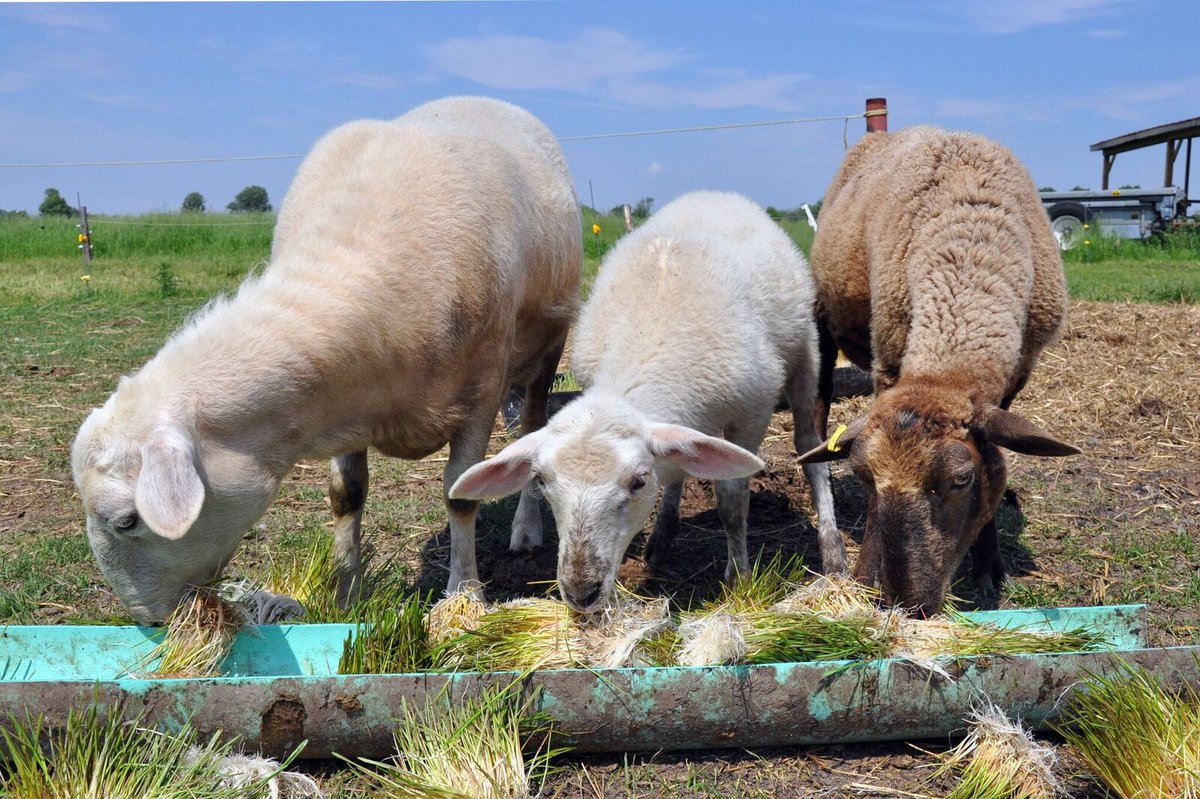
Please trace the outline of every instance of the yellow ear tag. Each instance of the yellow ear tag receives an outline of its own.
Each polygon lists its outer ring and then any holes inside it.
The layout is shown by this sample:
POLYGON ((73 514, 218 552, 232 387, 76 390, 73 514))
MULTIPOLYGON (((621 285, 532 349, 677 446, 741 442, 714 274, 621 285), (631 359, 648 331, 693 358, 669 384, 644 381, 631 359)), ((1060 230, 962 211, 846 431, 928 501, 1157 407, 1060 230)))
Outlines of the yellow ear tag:
POLYGON ((838 443, 840 438, 847 430, 847 425, 843 423, 839 425, 831 437, 827 445, 828 452, 841 452, 842 446, 838 443))

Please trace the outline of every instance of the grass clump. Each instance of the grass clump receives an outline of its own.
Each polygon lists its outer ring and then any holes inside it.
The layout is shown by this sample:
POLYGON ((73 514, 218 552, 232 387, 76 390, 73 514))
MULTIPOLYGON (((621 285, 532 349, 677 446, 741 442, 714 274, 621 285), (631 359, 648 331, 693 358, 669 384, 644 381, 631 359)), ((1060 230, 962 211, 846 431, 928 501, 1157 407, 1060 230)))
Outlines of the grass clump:
POLYGON ((238 630, 242 626, 244 617, 238 608, 221 597, 212 588, 199 588, 187 593, 167 621, 164 639, 142 660, 141 666, 143 670, 154 664, 154 668, 143 675, 148 678, 194 678, 219 676, 221 664, 231 649, 238 630))
MULTIPOLYGON (((62 729, 48 729, 42 716, 10 720, 11 731, 0 726, 0 796, 20 799, 238 799, 279 795, 280 770, 286 766, 268 761, 272 769, 246 779, 240 777, 233 741, 222 741, 219 734, 202 744, 194 730, 186 727, 180 733, 165 733, 143 727, 139 719, 126 722, 116 708, 102 718, 95 704, 83 709, 71 709, 62 729)), ((320 796, 313 781, 301 777, 287 796, 320 796)))
POLYGON ((935 776, 956 770, 960 779, 946 799, 1053 799, 1064 791, 1054 772, 1057 756, 1052 746, 1035 741, 1031 733, 1018 722, 1012 720, 996 705, 989 703, 984 707, 974 709, 968 719, 969 732, 961 743, 945 755, 941 766, 935 776))
POLYGON ((361 553, 362 580, 353 588, 347 601, 338 602, 340 568, 334 553, 332 537, 321 531, 287 547, 281 555, 271 554, 264 586, 269 593, 294 599, 303 609, 302 623, 343 623, 372 622, 405 603, 412 592, 392 560, 382 560, 376 547, 369 540, 363 543, 361 553))
POLYGON ((554 770, 551 760, 565 750, 551 748, 552 727, 548 718, 532 712, 532 699, 518 702, 507 689, 477 698, 452 702, 443 694, 422 707, 404 703, 394 735, 397 754, 387 762, 363 759, 347 761, 369 785, 370 795, 392 799, 528 799, 539 794, 537 788, 554 770))
POLYGON ((1150 799, 1200 796, 1200 699, 1193 689, 1187 688, 1179 695, 1166 690, 1153 673, 1123 663, 1112 675, 1092 675, 1069 703, 1056 730, 1077 750, 1088 767, 1120 799, 1150 799))
POLYGON ((370 625, 361 625, 346 639, 338 666, 338 674, 386 674, 409 673, 427 670, 433 667, 433 656, 426 625, 427 598, 414 593, 397 605, 382 611, 370 625))

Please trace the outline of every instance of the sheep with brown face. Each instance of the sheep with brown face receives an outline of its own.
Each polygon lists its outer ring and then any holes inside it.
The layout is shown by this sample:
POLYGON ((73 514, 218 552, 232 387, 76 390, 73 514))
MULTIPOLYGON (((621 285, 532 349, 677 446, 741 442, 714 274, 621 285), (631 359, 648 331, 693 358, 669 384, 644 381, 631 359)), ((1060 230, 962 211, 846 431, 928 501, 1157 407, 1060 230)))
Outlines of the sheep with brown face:
MULTIPOLYGON (((72 449, 73 471, 86 516, 89 541, 103 573, 137 621, 159 622, 173 609, 187 586, 216 578, 248 530, 272 503, 285 476, 301 458, 333 458, 330 491, 342 600, 351 595, 360 576, 360 524, 367 487, 367 447, 395 457, 421 458, 449 443, 445 487, 484 455, 500 402, 513 383, 528 387, 522 422, 527 433, 545 425, 547 394, 577 305, 581 265, 580 217, 574 189, 556 141, 538 119, 513 105, 485 98, 458 97, 426 104, 393 121, 353 121, 324 136, 301 165, 279 213, 268 269, 244 283, 234 297, 215 301, 191 319, 135 374, 120 379, 116 392, 84 421, 72 449)), ((449 588, 476 582, 475 533, 477 502, 447 499, 451 543, 449 588)), ((540 500, 525 491, 514 522, 513 546, 541 540, 540 500)))
POLYGON ((973 554, 973 577, 987 594, 1005 577, 994 518, 1007 481, 1003 448, 1030 455, 1061 456, 1079 452, 1008 409, 1044 348, 1055 340, 1066 317, 1067 301, 1060 255, 1036 190, 1025 168, 1003 146, 979 136, 922 126, 892 134, 870 133, 848 152, 826 194, 811 255, 822 335, 823 387, 827 389, 837 347, 856 364, 873 372, 875 399, 868 413, 837 430, 825 443, 801 457, 807 463, 846 458, 869 492, 867 528, 855 573, 860 580, 879 583, 886 597, 914 611, 932 613, 941 609, 950 580, 968 550, 973 554))

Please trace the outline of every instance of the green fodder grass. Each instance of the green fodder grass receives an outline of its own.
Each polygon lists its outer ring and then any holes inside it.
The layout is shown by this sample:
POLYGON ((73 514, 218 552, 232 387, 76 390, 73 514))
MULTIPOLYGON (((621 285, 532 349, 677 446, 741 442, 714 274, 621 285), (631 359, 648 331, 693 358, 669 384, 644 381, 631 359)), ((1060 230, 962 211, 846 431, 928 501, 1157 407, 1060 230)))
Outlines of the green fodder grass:
POLYGON ((1055 729, 1080 753, 1085 764, 1120 799, 1147 799, 1151 797, 1195 797, 1200 795, 1200 699, 1192 689, 1186 689, 1180 694, 1168 691, 1155 674, 1122 662, 1112 674, 1092 675, 1070 701, 1055 729))
POLYGON ((41 716, 10 719, 8 726, 0 725, 0 796, 16 799, 81 799, 88 796, 107 799, 244 799, 251 796, 270 796, 273 773, 242 783, 231 779, 224 767, 234 752, 234 741, 221 740, 219 734, 206 743, 199 740, 196 731, 188 726, 178 733, 160 732, 144 727, 139 717, 126 722, 119 708, 112 708, 103 718, 94 704, 85 708, 70 710, 63 728, 51 729, 41 716))
POLYGON ((402 704, 394 736, 396 755, 387 762, 342 758, 369 786, 370 795, 395 799, 525 799, 540 795, 540 785, 557 770, 552 761, 567 750, 552 747, 553 725, 549 718, 533 711, 534 698, 518 699, 510 687, 474 698, 451 700, 447 694, 440 694, 425 705, 402 704))

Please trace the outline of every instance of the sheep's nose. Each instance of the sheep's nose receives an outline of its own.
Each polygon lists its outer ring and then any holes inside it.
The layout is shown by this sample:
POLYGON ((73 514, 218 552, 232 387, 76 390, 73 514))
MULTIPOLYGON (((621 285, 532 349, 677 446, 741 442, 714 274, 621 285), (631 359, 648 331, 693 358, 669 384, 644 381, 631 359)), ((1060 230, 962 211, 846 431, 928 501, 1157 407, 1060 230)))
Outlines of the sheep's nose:
POLYGON ((585 612, 591 611, 599 599, 602 588, 602 582, 586 583, 574 589, 563 587, 562 592, 563 597, 567 603, 577 610, 585 612))

